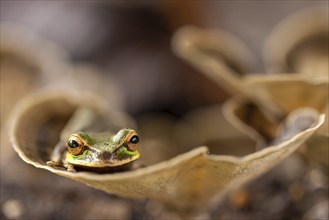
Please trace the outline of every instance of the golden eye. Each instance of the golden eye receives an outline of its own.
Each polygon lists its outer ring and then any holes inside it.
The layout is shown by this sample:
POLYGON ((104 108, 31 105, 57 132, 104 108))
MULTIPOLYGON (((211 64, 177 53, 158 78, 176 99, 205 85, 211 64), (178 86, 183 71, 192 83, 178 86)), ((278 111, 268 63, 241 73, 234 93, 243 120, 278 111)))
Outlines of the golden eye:
POLYGON ((80 154, 83 149, 84 145, 80 138, 78 136, 72 135, 69 139, 67 143, 67 148, 70 153, 74 155, 80 154))
POLYGON ((137 150, 137 148, 139 141, 139 137, 135 131, 131 131, 127 136, 126 141, 126 143, 129 149, 133 151, 137 150))

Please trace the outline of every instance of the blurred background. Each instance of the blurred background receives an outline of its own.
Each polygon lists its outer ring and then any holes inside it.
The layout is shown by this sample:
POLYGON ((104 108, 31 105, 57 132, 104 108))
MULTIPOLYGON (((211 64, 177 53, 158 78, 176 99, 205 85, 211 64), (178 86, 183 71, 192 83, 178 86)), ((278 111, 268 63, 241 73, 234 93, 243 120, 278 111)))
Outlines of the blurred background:
MULTIPOLYGON (((110 76, 123 98, 123 109, 137 118, 147 114, 161 112, 178 118, 195 107, 224 102, 229 97, 227 93, 192 67, 179 59, 172 53, 170 43, 172 34, 182 25, 194 25, 205 28, 219 28, 229 31, 245 42, 254 54, 255 60, 253 73, 262 74, 265 70, 260 57, 264 41, 274 26, 287 15, 305 8, 316 6, 328 7, 328 1, 163 1, 153 2, 143 1, 139 2, 101 1, 2 1, 0 11, 0 23, 13 22, 29 29, 45 39, 52 41, 67 52, 72 63, 90 63, 97 66, 103 75, 110 76)), ((173 218, 172 214, 165 211, 159 205, 145 201, 134 201, 110 196, 77 183, 34 168, 25 164, 15 155, 8 153, 1 164, 1 219, 13 218, 30 219, 140 219, 173 218), (111 213, 107 212, 110 205, 111 213), (53 188, 48 188, 50 184, 53 188)), ((322 207, 328 204, 322 201, 310 201, 313 197, 306 202, 300 198, 301 193, 308 194, 324 193, 320 188, 326 183, 324 174, 318 171, 303 169, 305 162, 297 158, 295 162, 300 165, 284 171, 286 176, 293 176, 297 178, 307 178, 300 181, 308 181, 313 188, 309 192, 296 183, 291 189, 282 181, 293 181, 293 178, 275 180, 279 167, 266 176, 230 197, 209 214, 209 218, 254 219, 266 216, 268 209, 259 201, 276 195, 271 204, 273 215, 279 219, 317 217, 324 213, 312 213, 313 206, 305 210, 311 203, 322 207), (251 197, 250 191, 257 189, 260 193, 258 198, 251 197), (292 191, 293 198, 286 199, 285 191, 292 191), (258 186, 264 183, 264 188, 258 186), (314 184, 314 177, 318 181, 314 184), (291 201, 298 201, 292 205, 291 201)), ((7 129, 4 126, 7 119, 4 114, 6 104, 1 99, 1 132, 7 129)), ((2 141, 1 154, 11 151, 2 141)), ((1 85, 6 82, 5 72, 1 71, 1 85)), ((292 167, 289 163, 280 167, 292 167)), ((10 95, 6 91, 5 96, 10 95)))
POLYGON ((265 71, 260 59, 261 50, 265 39, 275 24, 284 17, 295 11, 317 5, 326 5, 325 1, 268 1, 264 2, 256 1, 215 1, 203 2, 199 1, 187 2, 163 1, 159 2, 123 3, 116 1, 105 2, 75 1, 53 1, 49 2, 37 1, 1 1, 1 22, 7 21, 16 22, 31 29, 41 36, 54 42, 67 50, 73 62, 85 61, 95 63, 103 69, 105 74, 111 75, 120 87, 124 97, 126 109, 133 114, 140 114, 151 111, 168 111, 175 115, 181 115, 192 107, 199 105, 220 102, 227 98, 225 93, 218 88, 210 81, 174 56, 170 49, 170 40, 174 31, 181 26, 191 24, 206 28, 220 28, 231 32, 244 41, 255 54, 256 62, 254 72, 260 73, 265 71))

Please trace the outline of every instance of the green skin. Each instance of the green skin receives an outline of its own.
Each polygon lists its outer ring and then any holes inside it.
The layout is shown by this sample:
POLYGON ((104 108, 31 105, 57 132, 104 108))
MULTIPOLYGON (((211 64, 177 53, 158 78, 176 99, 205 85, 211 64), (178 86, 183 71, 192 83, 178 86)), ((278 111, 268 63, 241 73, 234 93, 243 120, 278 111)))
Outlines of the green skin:
POLYGON ((96 134, 82 132, 78 132, 73 135, 80 137, 79 138, 84 142, 84 147, 81 153, 74 155, 67 151, 64 156, 63 162, 64 166, 68 168, 68 170, 72 169, 74 166, 78 166, 91 168, 95 168, 114 167, 121 166, 137 159, 140 155, 138 151, 129 149, 128 145, 129 140, 126 140, 131 132, 135 132, 134 130, 125 128, 120 130, 117 134, 113 135, 108 133, 94 133, 96 134))

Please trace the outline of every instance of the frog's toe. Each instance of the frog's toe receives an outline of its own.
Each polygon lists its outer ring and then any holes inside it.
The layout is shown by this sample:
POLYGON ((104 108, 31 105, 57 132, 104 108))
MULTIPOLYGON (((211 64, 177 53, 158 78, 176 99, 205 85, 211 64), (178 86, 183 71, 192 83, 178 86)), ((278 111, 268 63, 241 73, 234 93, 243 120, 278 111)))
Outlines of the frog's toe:
POLYGON ((59 166, 60 164, 58 162, 52 161, 48 161, 46 162, 47 166, 56 167, 54 166, 59 166))
POLYGON ((67 171, 72 172, 76 172, 76 171, 73 165, 68 165, 67 167, 67 171))

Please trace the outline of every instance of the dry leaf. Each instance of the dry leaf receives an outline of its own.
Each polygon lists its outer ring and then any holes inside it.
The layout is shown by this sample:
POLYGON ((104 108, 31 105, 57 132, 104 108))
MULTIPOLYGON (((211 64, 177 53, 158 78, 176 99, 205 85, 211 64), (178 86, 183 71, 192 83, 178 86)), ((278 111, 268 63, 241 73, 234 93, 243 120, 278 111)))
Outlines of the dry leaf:
MULTIPOLYGON (((61 131, 75 110, 89 102, 91 106, 102 106, 94 98, 78 99, 76 95, 68 93, 64 94, 45 94, 36 94, 27 98, 19 104, 13 114, 10 132, 11 140, 16 151, 24 161, 38 167, 68 178, 82 182, 90 186, 110 193, 133 198, 148 198, 158 200, 186 216, 206 209, 211 202, 218 199, 227 192, 255 178, 269 169, 292 153, 305 141, 310 137, 323 122, 324 115, 316 115, 312 124, 306 129, 275 145, 243 157, 224 156, 208 154, 208 147, 199 147, 164 161, 158 161, 153 165, 125 172, 109 174, 98 174, 87 172, 78 172, 74 173, 47 166, 46 163, 53 148, 58 141, 61 131)), ((155 151, 147 152, 144 158, 151 157, 159 152, 155 151)), ((143 149, 143 144, 139 147, 143 149)), ((173 146, 163 146, 169 148, 173 146)))
POLYGON ((328 77, 328 60, 329 56, 328 51, 329 17, 328 8, 322 7, 315 7, 302 10, 285 18, 275 26, 266 41, 264 47, 264 59, 268 72, 275 73, 289 72, 290 73, 301 73, 311 75, 314 77, 328 77))
POLYGON ((180 148, 187 149, 198 146, 205 145, 209 147, 209 153, 214 154, 240 156, 244 156, 254 152, 256 144, 255 140, 249 137, 244 133, 234 127, 226 118, 223 114, 221 105, 214 105, 212 106, 202 107, 192 110, 181 119, 175 126, 174 135, 176 140, 179 144, 180 148))
POLYGON ((228 32, 220 30, 206 30, 191 26, 185 26, 176 31, 172 39, 172 47, 176 55, 189 62, 194 66, 199 69, 211 79, 213 80, 229 92, 233 94, 237 94, 246 92, 245 88, 241 85, 239 77, 253 68, 254 62, 252 54, 246 46, 237 38, 228 32))
MULTIPOLYGON (((314 108, 321 113, 327 113, 328 109, 328 72, 321 70, 321 74, 316 74, 316 77, 305 74, 255 75, 239 76, 235 66, 246 66, 244 60, 231 55, 234 52, 246 55, 246 51, 245 46, 234 37, 230 36, 232 39, 227 40, 221 31, 213 30, 204 30, 192 27, 182 27, 175 35, 173 39, 173 49, 177 55, 197 68, 208 77, 212 79, 220 86, 239 98, 235 98, 227 103, 224 108, 227 119, 239 130, 245 133, 258 142, 258 146, 270 143, 278 137, 278 128, 280 124, 287 116, 291 112, 299 108, 304 107, 314 108), (235 40, 237 44, 232 44, 235 40)), ((313 23, 307 23, 309 27, 301 39, 309 35, 311 31, 328 29, 328 25, 324 25, 327 21, 316 19, 318 21, 312 26, 313 23)), ((289 38, 287 41, 281 40, 282 44, 291 46, 300 41, 294 38, 295 42, 289 38)), ((328 120, 320 129, 320 133, 328 134, 328 120)), ((296 16, 295 20, 297 20, 302 16, 314 16, 315 11, 296 16)), ((325 57, 325 66, 328 67, 328 56, 327 52, 319 54, 325 57)), ((272 44, 276 50, 275 44, 278 39, 273 39, 272 44)), ((320 17, 327 16, 321 9, 320 17)), ((327 47, 323 44, 319 41, 322 49, 327 47)), ((317 65, 317 63, 313 63, 306 62, 310 65, 317 65)), ((243 71, 248 71, 248 68, 244 68, 243 71)), ((308 57, 313 56, 311 52, 308 57)), ((321 145, 325 148, 328 146, 321 145)))

